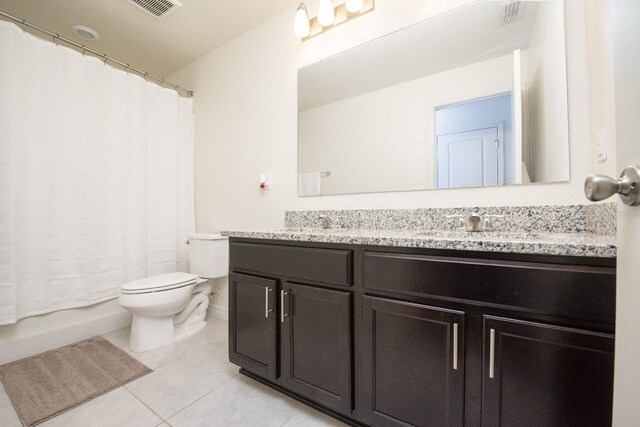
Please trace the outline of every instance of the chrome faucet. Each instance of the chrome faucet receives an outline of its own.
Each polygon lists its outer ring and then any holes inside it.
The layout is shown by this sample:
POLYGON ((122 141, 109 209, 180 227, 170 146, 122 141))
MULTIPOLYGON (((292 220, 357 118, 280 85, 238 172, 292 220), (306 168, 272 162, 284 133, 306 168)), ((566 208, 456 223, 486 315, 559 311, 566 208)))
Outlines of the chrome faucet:
POLYGON ((317 218, 320 220, 322 228, 325 229, 329 229, 331 228, 331 224, 330 220, 327 216, 323 215, 321 215, 317 218))
POLYGON ((494 231, 496 230, 495 220, 499 220, 505 217, 501 215, 482 215, 478 213, 473 213, 467 217, 463 215, 451 215, 446 217, 458 220, 457 221, 456 230, 471 232, 494 231))

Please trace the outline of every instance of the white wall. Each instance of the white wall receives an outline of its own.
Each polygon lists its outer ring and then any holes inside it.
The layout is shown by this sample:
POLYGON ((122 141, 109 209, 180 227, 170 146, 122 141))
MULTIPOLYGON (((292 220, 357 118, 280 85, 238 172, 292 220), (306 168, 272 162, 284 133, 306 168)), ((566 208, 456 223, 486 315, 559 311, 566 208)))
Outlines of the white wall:
MULTIPOLYGON (((583 180, 591 171, 590 123, 584 0, 567 0, 567 31, 571 150, 570 155, 571 181, 566 183, 486 188, 414 191, 297 198, 297 69, 303 66, 468 2, 464 0, 412 0, 398 1, 378 0, 375 11, 303 43, 293 35, 292 28, 297 1, 292 1, 291 8, 176 72, 169 79, 195 91, 195 185, 197 230, 201 232, 219 230, 281 228, 284 224, 284 210, 315 209, 392 208, 584 203, 583 180), (273 173, 273 189, 260 192, 257 185, 258 175, 263 172, 273 173)), ((216 284, 223 289, 212 304, 226 307, 226 289, 222 280, 216 284)), ((309 11, 316 10, 317 2, 308 2, 309 11)))
POLYGON ((589 138, 588 82, 586 70, 586 42, 583 1, 568 0, 568 63, 571 130, 571 159, 572 178, 569 183, 491 188, 398 192, 375 194, 298 198, 296 190, 297 158, 297 68, 428 17, 442 10, 451 1, 408 0, 401 2, 378 1, 374 12, 303 43, 294 36, 291 31, 295 6, 173 74, 170 78, 195 91, 195 179, 197 227, 199 231, 215 231, 223 229, 257 229, 283 226, 283 212, 288 209, 418 207, 545 204, 585 203, 582 189, 584 177, 591 172, 589 138), (262 172, 274 173, 273 190, 266 192, 257 190, 257 177, 262 172))
POLYGON ((299 118, 298 153, 300 172, 331 171, 331 176, 322 179, 322 194, 332 194, 435 188, 434 109, 439 106, 509 91, 512 84, 512 57, 508 55, 414 80, 300 112, 299 118))
POLYGON ((607 160, 600 163, 594 155, 592 161, 594 173, 617 176, 619 172, 616 166, 616 125, 615 121, 614 76, 612 38, 611 4, 613 0, 586 0, 586 10, 587 40, 589 53, 588 62, 588 68, 590 83, 591 142, 593 151, 597 152, 597 144, 599 133, 604 136, 607 153, 607 160))
POLYGON ((569 150, 563 147, 569 136, 567 125, 568 112, 565 97, 567 91, 567 81, 564 77, 566 64, 565 34, 562 28, 564 20, 563 3, 559 1, 539 2, 537 18, 533 27, 529 47, 527 62, 527 75, 529 119, 530 156, 529 175, 536 182, 568 180, 568 175, 562 165, 568 164, 569 150))

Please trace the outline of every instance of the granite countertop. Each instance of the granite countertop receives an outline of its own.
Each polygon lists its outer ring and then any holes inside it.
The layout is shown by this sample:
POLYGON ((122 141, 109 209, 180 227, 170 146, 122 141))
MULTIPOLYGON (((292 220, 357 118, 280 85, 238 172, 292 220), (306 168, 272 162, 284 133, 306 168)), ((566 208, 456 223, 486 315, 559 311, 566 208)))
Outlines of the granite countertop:
POLYGON ((471 233, 460 231, 404 230, 400 229, 340 229, 291 228, 287 229, 256 231, 222 231, 221 235, 242 238, 331 243, 441 249, 555 255, 616 258, 616 236, 606 236, 588 233, 521 232, 504 231, 471 233))

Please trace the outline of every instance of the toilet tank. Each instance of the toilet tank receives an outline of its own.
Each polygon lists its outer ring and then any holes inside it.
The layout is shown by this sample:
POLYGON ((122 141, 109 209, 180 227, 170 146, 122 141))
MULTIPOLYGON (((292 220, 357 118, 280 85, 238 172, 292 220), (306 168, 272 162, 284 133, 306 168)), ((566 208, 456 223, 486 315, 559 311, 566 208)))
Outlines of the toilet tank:
POLYGON ((216 278, 228 275, 229 257, 229 250, 228 237, 224 237, 216 234, 194 234, 188 235, 190 272, 204 278, 216 278))

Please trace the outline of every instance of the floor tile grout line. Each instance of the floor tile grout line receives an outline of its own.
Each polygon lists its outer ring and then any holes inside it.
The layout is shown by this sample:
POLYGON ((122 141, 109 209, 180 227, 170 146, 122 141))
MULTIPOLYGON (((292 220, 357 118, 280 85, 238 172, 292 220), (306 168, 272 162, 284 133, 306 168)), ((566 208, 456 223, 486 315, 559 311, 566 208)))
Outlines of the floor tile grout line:
POLYGON ((240 375, 239 372, 229 378, 225 381, 215 387, 197 399, 187 405, 175 413, 168 417, 167 418, 166 422, 169 423, 168 421, 172 418, 184 411, 188 408, 204 398, 222 386, 240 375))
MULTIPOLYGON (((174 362, 187 356, 189 355, 186 353, 181 354, 181 355, 166 361, 159 365, 153 368, 151 368, 154 372, 159 369, 163 368, 174 362)), ((146 363, 142 361, 138 359, 142 364, 146 363)))
POLYGON ((295 412, 291 414, 280 426, 280 427, 284 427, 296 414, 295 412))
POLYGON ((127 386, 122 386, 122 388, 126 390, 126 392, 139 402, 148 409, 162 421, 162 422, 157 425, 159 425, 165 422, 168 422, 162 416, 155 411, 148 405, 129 390, 125 387, 127 386))

